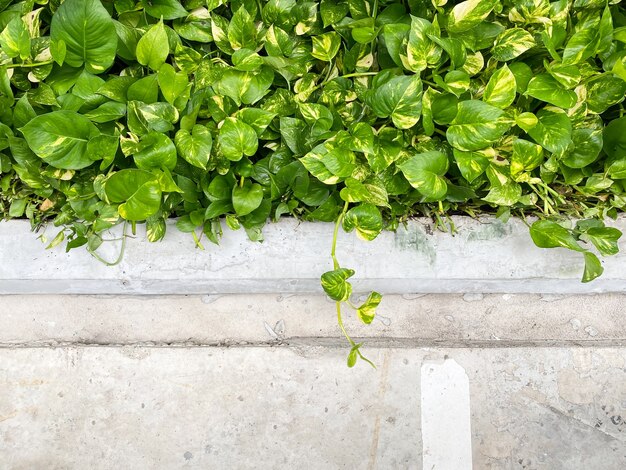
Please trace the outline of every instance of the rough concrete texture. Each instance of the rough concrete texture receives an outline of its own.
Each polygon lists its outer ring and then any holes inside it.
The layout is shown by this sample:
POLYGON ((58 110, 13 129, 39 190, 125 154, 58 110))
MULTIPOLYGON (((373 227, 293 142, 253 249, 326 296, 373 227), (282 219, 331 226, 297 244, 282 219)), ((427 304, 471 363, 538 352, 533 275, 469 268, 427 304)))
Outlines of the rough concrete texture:
MULTIPOLYGON (((322 295, 257 295, 121 296, 73 296, 67 295, 17 296, 0 296, 0 346, 34 346, 71 344, 132 345, 142 344, 169 345, 316 344, 339 344, 334 304, 322 295)), ((626 324, 624 317, 625 294, 582 295, 433 294, 429 295, 386 295, 379 307, 377 318, 371 326, 363 325, 348 308, 345 312, 345 324, 354 337, 366 338, 369 345, 414 347, 431 346, 469 347, 600 345, 626 346, 626 324)))
POLYGON ((0 349, 0 468, 8 470, 35 469, 170 469, 183 468, 290 469, 297 468, 336 469, 422 469, 422 437, 420 431, 420 371, 423 364, 454 360, 464 368, 469 378, 473 469, 617 470, 626 467, 626 351, 619 349, 544 348, 490 349, 368 349, 368 353, 378 366, 377 371, 361 365, 349 371, 344 364, 345 350, 313 347, 286 348, 218 348, 66 347, 57 349, 41 348, 0 349))
MULTIPOLYGON (((248 242, 244 231, 232 232, 226 230, 220 247, 207 243, 204 251, 195 248, 191 235, 178 232, 170 223, 165 241, 155 244, 148 243, 140 228, 136 237, 129 237, 123 261, 115 267, 105 266, 82 249, 66 253, 62 246, 45 252, 44 245, 29 230, 28 221, 0 222, 0 294, 70 293, 123 294, 311 293, 320 291, 319 276, 332 267, 329 254, 332 236, 332 224, 316 223, 300 224, 293 220, 282 220, 264 228, 266 243, 248 242)), ((575 293, 596 292, 626 292, 626 256, 623 252, 604 261, 605 272, 602 277, 588 284, 579 283, 583 267, 582 255, 563 249, 542 250, 533 245, 526 226, 520 220, 512 220, 505 224, 493 218, 477 220, 464 217, 453 218, 458 231, 455 236, 434 229, 431 222, 423 220, 412 221, 394 233, 386 232, 370 243, 359 240, 354 234, 340 233, 337 255, 344 266, 354 268, 357 273, 354 279, 355 291, 363 292, 375 289, 384 293, 525 292, 575 293)), ((103 257, 112 261, 118 257, 121 242, 106 243, 100 251, 103 257)), ((626 218, 613 223, 619 228, 626 230, 626 218)), ((48 239, 53 238, 56 232, 49 228, 48 239)), ((110 236, 119 240, 120 230, 110 236)))

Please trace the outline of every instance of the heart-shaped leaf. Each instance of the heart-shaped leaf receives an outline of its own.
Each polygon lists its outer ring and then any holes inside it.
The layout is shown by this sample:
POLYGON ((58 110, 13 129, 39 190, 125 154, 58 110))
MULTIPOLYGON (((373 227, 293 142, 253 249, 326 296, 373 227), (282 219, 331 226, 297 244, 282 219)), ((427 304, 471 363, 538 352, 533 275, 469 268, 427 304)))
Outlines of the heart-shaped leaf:
POLYGON ((112 203, 122 203, 118 208, 120 216, 129 221, 137 221, 144 220, 154 214, 159 210, 161 201, 161 192, 159 182, 155 175, 146 171, 131 169, 126 169, 115 173, 109 177, 105 185, 105 189, 107 197, 112 203))
POLYGON ((81 169, 93 164, 92 156, 87 152, 87 146, 90 140, 100 134, 99 130, 93 125, 89 119, 75 112, 62 110, 40 115, 33 119, 21 129, 30 148, 41 158, 49 164, 57 168, 66 169, 81 169))
POLYGON ((210 158, 212 146, 212 136, 210 132, 205 126, 199 125, 195 125, 191 132, 182 129, 177 132, 175 138, 175 144, 179 154, 183 158, 192 165, 200 168, 205 169, 210 158))
POLYGON ((96 74, 102 73, 112 65, 115 59, 118 39, 112 18, 99 0, 65 0, 60 6, 53 16, 50 27, 50 36, 52 43, 65 45, 51 49, 58 56, 54 57, 58 62, 75 67, 84 67, 88 72, 96 74))

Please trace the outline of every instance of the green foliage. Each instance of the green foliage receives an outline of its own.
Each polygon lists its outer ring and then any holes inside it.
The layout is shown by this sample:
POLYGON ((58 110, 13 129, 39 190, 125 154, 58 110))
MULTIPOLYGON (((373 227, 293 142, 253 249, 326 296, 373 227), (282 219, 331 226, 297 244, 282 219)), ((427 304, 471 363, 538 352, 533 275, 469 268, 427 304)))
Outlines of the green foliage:
POLYGON ((530 229, 531 236, 536 245, 543 248, 549 248, 562 247, 583 253, 585 264, 585 268, 583 273, 582 282, 589 282, 602 274, 603 268, 597 256, 579 242, 586 243, 590 246, 594 246, 601 255, 615 255, 618 251, 617 242, 623 233, 613 227, 606 227, 602 221, 595 219, 579 220, 574 228, 567 228, 551 220, 540 220, 533 223, 530 229))
MULTIPOLYGON (((623 112, 626 89, 626 12, 620 1, 468 0, 462 2, 371 0, 326 1, 64 0, 27 2, 0 0, 0 218, 28 217, 35 228, 47 222, 64 228, 52 245, 67 242, 68 249, 84 245, 93 252, 102 241, 102 232, 119 223, 146 222, 149 241, 163 239, 167 217, 178 217, 180 229, 218 243, 224 221, 231 230, 243 228, 252 240, 261 241, 265 221, 288 215, 311 221, 332 221, 368 240, 417 214, 440 218, 451 213, 538 216, 530 234, 539 246, 573 248, 585 257, 584 281, 593 279, 603 270, 596 254, 614 255, 620 233, 599 221, 616 217, 626 204, 626 117, 623 112), (570 229, 555 223, 564 217, 587 222, 570 229)), ((355 307, 357 317, 369 324, 380 298, 373 294, 363 307, 355 307)), ((351 340, 350 364, 361 358, 360 345, 351 340)), ((345 290, 338 301, 351 306, 345 290)))

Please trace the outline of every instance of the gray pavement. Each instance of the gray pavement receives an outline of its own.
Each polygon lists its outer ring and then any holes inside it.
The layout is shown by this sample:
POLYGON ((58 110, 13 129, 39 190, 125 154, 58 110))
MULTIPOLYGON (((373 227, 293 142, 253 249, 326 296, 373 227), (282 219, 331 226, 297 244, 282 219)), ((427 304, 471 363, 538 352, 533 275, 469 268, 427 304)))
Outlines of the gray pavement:
POLYGON ((350 370, 344 365, 347 351, 334 323, 333 304, 316 295, 129 296, 0 296, 0 469, 294 469, 423 469, 450 470, 481 469, 617 470, 626 467, 626 324, 623 320, 625 295, 388 295, 381 306, 379 319, 369 328, 347 319, 348 328, 365 341, 364 351, 378 365, 376 370, 361 364, 350 370))
POLYGON ((455 360, 469 376, 472 461, 475 469, 544 469, 557 470, 622 469, 626 464, 626 371, 626 350, 609 348, 421 349, 368 349, 368 353, 378 365, 377 371, 363 366, 348 371, 344 365, 345 351, 321 347, 225 348, 68 347, 55 348, 0 349, 0 467, 6 469, 162 469, 185 468, 288 469, 297 468, 350 469, 421 469, 424 455, 420 421, 421 370, 424 364, 455 360))

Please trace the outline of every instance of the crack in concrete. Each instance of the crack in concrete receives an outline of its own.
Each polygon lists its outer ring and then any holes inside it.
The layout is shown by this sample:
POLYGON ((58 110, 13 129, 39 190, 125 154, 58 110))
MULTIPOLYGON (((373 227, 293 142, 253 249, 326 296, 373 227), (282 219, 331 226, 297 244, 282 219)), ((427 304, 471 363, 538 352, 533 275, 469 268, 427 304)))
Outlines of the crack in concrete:
POLYGON ((370 449, 370 460, 368 466, 368 470, 374 470, 376 466, 380 436, 381 422, 381 414, 384 407, 384 400, 388 382, 390 363, 390 356, 388 351, 385 351, 379 388, 379 398, 378 396, 379 409, 375 419, 374 429, 372 437, 372 443, 370 449))
MULTIPOLYGON (((96 347, 133 347, 156 348, 220 348, 253 347, 299 347, 346 348, 347 344, 343 338, 337 337, 294 337, 277 340, 237 340, 227 339, 216 341, 212 341, 188 339, 184 340, 129 341, 114 341, 80 340, 68 341, 49 339, 34 341, 8 341, 0 342, 0 349, 39 348, 96 347)), ((478 348, 482 349, 505 348, 602 348, 606 347, 619 348, 626 348, 626 339, 555 340, 548 339, 538 340, 440 340, 413 338, 391 337, 354 337, 356 342, 364 342, 367 348, 390 349, 443 348, 478 348)))
POLYGON ((539 405, 544 407, 554 413, 564 417, 568 420, 583 426, 590 428, 595 431, 604 435, 612 440, 616 440, 620 442, 626 442, 626 439, 620 438, 614 435, 609 433, 602 429, 575 416, 573 416, 554 406, 549 404, 545 404, 537 402, 539 405))

